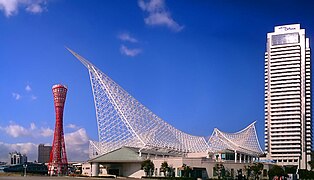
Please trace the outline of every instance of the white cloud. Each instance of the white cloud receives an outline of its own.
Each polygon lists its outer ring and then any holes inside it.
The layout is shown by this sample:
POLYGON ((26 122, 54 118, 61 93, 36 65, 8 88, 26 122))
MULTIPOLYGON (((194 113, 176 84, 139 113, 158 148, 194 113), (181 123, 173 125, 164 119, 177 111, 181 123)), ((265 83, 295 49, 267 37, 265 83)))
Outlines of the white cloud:
POLYGON ((5 131, 6 134, 15 138, 23 136, 27 136, 31 135, 30 131, 27 129, 19 125, 15 124, 12 124, 6 127, 1 127, 0 129, 4 131, 5 131))
POLYGON ((12 96, 15 100, 17 100, 21 99, 21 95, 17 93, 15 93, 13 91, 12 96))
POLYGON ((140 8, 144 11, 148 13, 148 15, 144 20, 145 24, 153 26, 166 26, 172 30, 176 32, 178 32, 182 30, 183 28, 184 27, 180 25, 171 17, 171 13, 166 9, 166 4, 165 6, 164 0, 151 0, 148 2, 143 1, 145 0, 138 0, 138 4, 140 8))
POLYGON ((135 56, 142 52, 142 50, 137 48, 133 49, 131 49, 123 45, 121 45, 120 48, 120 52, 125 55, 128 56, 134 57, 135 56))
POLYGON ((16 14, 17 8, 18 3, 17 0, 0 0, 0 10, 4 11, 4 12, 7 17, 13 15, 15 12, 16 14))
POLYGON ((31 100, 36 100, 37 98, 37 96, 31 95, 31 100))
POLYGON ((30 129, 33 130, 37 129, 36 128, 36 127, 35 123, 31 123, 30 125, 30 129))
POLYGON ((26 91, 28 92, 32 91, 32 87, 31 89, 30 85, 27 85, 25 88, 26 91))
POLYGON ((19 8, 22 8, 31 13, 36 14, 43 12, 46 8, 47 0, 0 0, 0 11, 1 9, 4 13, 6 17, 8 17, 14 15, 18 13, 19 8))
MULTIPOLYGON (((22 97, 22 95, 18 93, 13 92, 12 95, 12 97, 16 100, 20 100, 22 97)), ((37 98, 37 96, 33 95, 23 95, 24 97, 29 98, 32 100, 36 100, 37 98)), ((25 90, 29 92, 31 90, 26 90, 28 89, 26 86, 25 90)))
POLYGON ((32 3, 34 4, 29 4, 31 5, 27 6, 26 11, 30 12, 34 14, 38 14, 44 11, 44 8, 40 5, 42 4, 36 3, 32 3))
POLYGON ((138 40, 133 37, 128 33, 122 33, 118 35, 118 37, 120 40, 134 43, 138 42, 138 40))
POLYGON ((68 142, 71 142, 72 145, 80 145, 88 143, 89 139, 85 129, 83 128, 82 128, 78 129, 78 130, 71 133, 67 133, 65 136, 65 140, 68 142))
POLYGON ((81 128, 74 132, 65 134, 65 138, 66 150, 68 157, 68 159, 72 161, 77 160, 87 160, 88 158, 89 148, 89 138, 84 128, 81 128))
POLYGON ((77 128, 79 127, 74 124, 69 124, 65 127, 72 129, 79 129, 77 128))
POLYGON ((7 135, 8 135, 15 138, 24 137, 40 138, 42 136, 44 137, 48 137, 52 136, 54 131, 52 129, 48 128, 41 127, 39 131, 35 124, 36 123, 31 123, 29 128, 27 128, 17 124, 11 123, 11 124, 5 127, 0 127, 0 130, 4 131, 7 135))
MULTIPOLYGON (((12 96, 15 100, 20 100, 22 97, 22 95, 18 93, 14 92, 13 91, 12 96)), ((23 97, 30 98, 32 100, 36 100, 37 98, 38 97, 32 94, 31 95, 29 94, 25 94, 24 92, 23 97)), ((26 85, 25 87, 25 91, 28 93, 29 93, 33 90, 32 89, 30 85, 26 85)))
POLYGON ((53 136, 54 132, 52 129, 48 128, 41 128, 40 133, 40 135, 44 137, 48 137, 53 136))
POLYGON ((0 161, 5 162, 6 162, 10 159, 8 159, 8 154, 15 151, 19 152, 23 154, 26 154, 28 158, 28 160, 32 161, 37 160, 37 153, 38 145, 37 145, 33 143, 27 142, 29 143, 22 143, 10 144, 2 142, 0 142, 0 161))
MULTIPOLYGON (((66 153, 67 151, 68 160, 73 161, 85 161, 88 159, 89 145, 89 138, 84 128, 81 128, 76 131, 70 133, 66 133, 65 135, 66 153)), ((25 143, 21 143, 9 144, 4 142, 0 142, 0 161, 8 161, 8 153, 16 151, 27 155, 28 159, 31 161, 37 160, 38 144, 31 143, 29 142, 25 143)), ((5 131, 10 128, 19 132, 17 133, 13 133, 9 130, 9 135, 13 135, 17 137, 22 134, 30 135, 30 133, 34 133, 33 137, 37 138, 51 136, 53 135, 53 130, 49 128, 42 128, 39 130, 33 122, 28 129, 18 125, 10 125, 4 128, 0 127, 0 129, 5 131)), ((49 144, 48 142, 44 144, 49 144)))

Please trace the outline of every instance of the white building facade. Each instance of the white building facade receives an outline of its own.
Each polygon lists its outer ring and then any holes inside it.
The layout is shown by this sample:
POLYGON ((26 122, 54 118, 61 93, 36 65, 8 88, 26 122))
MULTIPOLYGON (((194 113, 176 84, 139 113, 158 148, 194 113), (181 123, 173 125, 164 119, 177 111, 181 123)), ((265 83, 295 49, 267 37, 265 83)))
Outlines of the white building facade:
POLYGON ((19 152, 15 152, 17 151, 9 153, 9 165, 18 165, 27 163, 27 158, 26 154, 22 154, 19 152))
POLYGON ((301 169, 308 169, 310 168, 307 162, 311 160, 312 135, 311 100, 311 67, 309 39, 306 37, 305 30, 300 28, 300 24, 291 24, 293 25, 276 26, 273 32, 267 34, 267 50, 265 54, 265 150, 269 159, 276 160, 279 165, 294 165, 301 169))

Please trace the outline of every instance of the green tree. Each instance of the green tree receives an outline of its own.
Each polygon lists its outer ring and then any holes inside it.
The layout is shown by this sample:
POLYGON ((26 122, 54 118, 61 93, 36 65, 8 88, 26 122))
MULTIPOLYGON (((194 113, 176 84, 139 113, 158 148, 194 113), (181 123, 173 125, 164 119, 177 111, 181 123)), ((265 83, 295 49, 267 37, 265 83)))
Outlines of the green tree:
POLYGON ((284 170, 281 166, 275 165, 273 167, 269 169, 268 174, 270 179, 272 179, 274 178, 272 177, 279 176, 277 177, 286 176, 286 174, 284 170))
POLYGON ((243 175, 244 173, 247 178, 248 178, 252 175, 251 170, 251 165, 247 165, 249 166, 244 166, 244 168, 243 175))
POLYGON ((175 177, 175 168, 174 168, 171 166, 169 166, 168 171, 169 174, 167 175, 170 177, 175 177))
POLYGON ((167 162, 165 160, 161 165, 160 171, 163 172, 165 177, 169 175, 169 167, 167 162))
POLYGON ((314 168, 314 161, 312 160, 310 161, 308 161, 309 166, 310 165, 312 171, 314 168))
POLYGON ((144 170, 144 171, 146 175, 147 176, 151 177, 154 171, 154 166, 153 162, 149 159, 146 160, 141 163, 141 169, 144 170))
POLYGON ((222 163, 219 163, 215 164, 214 170, 217 175, 218 175, 218 179, 222 179, 220 178, 223 177, 223 176, 225 169, 222 163))
POLYGON ((302 179, 309 179, 313 180, 314 178, 314 172, 313 171, 309 171, 305 169, 300 169, 298 170, 299 178, 302 179))
POLYGON ((249 168, 253 174, 255 180, 259 179, 259 177, 261 174, 264 167, 265 166, 261 163, 254 163, 253 165, 249 166, 249 168))
POLYGON ((287 165, 288 166, 284 166, 284 170, 286 174, 296 174, 297 172, 297 166, 287 165))
POLYGON ((190 177, 190 174, 192 170, 190 166, 188 166, 185 164, 182 165, 183 173, 183 177, 190 177))

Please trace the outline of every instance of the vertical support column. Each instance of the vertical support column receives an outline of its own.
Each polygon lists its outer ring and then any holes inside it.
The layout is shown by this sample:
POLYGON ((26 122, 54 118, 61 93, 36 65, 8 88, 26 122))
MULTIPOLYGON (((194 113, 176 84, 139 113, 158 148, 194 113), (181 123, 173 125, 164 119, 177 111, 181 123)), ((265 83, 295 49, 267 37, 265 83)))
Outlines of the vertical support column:
POLYGON ((99 176, 99 163, 95 162, 93 163, 91 163, 91 170, 92 168, 91 172, 92 170, 91 174, 92 178, 94 176, 99 176))
POLYGON ((235 163, 237 163, 237 151, 236 150, 234 151, 235 157, 235 163))
POLYGON ((241 164, 242 162, 242 155, 243 154, 239 153, 240 161, 241 164))

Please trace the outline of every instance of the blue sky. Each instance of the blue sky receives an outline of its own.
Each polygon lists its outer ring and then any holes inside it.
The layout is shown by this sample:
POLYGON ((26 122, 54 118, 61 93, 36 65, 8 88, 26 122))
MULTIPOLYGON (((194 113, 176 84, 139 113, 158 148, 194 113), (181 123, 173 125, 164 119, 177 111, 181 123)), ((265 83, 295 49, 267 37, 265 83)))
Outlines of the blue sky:
POLYGON ((67 46, 89 60, 126 90, 134 97, 167 122, 179 129, 190 134, 209 137, 215 127, 227 132, 237 132, 256 120, 257 132, 263 148, 264 144, 264 55, 267 32, 273 31, 274 26, 295 23, 300 23, 312 43, 314 38, 313 3, 309 1, 259 0, 255 1, 243 0, 194 0, 170 1, 154 0, 147 1, 137 0, 118 0, 112 1, 92 0, 2 0, 0 4, 0 100, 0 161, 6 161, 8 153, 15 150, 28 154, 30 160, 37 160, 37 147, 38 143, 51 144, 55 122, 55 118, 51 88, 56 83, 66 84, 69 88, 65 107, 64 126, 68 155, 70 160, 87 160, 88 139, 97 140, 97 128, 92 93, 87 69, 66 50, 67 46))

